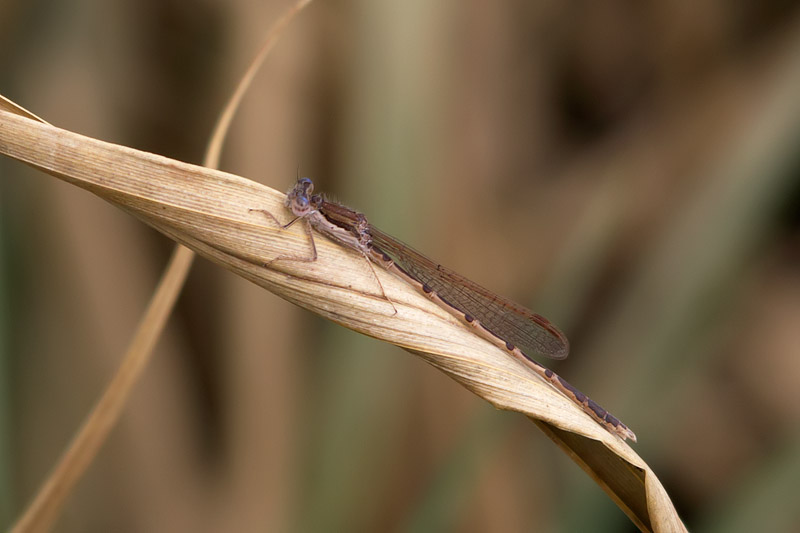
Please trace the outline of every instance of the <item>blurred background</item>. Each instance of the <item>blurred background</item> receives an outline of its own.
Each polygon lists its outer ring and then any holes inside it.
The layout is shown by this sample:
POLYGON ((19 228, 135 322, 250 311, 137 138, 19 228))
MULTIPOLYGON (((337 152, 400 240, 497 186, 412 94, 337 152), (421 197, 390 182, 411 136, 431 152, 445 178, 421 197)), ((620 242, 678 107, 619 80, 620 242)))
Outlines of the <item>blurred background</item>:
MULTIPOLYGON (((572 339, 570 359, 551 366, 637 431, 636 449, 658 474, 691 531, 798 531, 800 475, 800 174, 800 9, 796 2, 531 2, 329 0, 311 5, 287 30, 243 103, 226 146, 221 168, 286 191, 299 173, 314 178, 320 190, 367 214, 373 223, 468 277, 545 315, 572 339)), ((56 531, 301 531, 635 531, 626 517, 584 473, 523 416, 497 411, 409 353, 330 324, 207 262, 198 260, 163 339, 116 430, 69 500, 56 531)), ((4 530, 29 502, 116 369, 174 244, 90 194, 5 158, 0 161, 0 523, 4 530)), ((55 125, 94 137, 199 164, 215 117, 287 1, 3 1, 0 5, 0 92, 55 125)))

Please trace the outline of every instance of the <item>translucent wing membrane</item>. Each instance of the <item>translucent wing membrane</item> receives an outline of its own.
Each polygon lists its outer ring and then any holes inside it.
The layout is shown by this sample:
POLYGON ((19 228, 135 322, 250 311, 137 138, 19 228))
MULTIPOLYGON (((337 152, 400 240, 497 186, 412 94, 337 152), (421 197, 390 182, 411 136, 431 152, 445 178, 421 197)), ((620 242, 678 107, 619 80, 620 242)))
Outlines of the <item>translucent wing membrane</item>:
POLYGON ((568 357, 569 344, 565 335, 545 318, 509 300, 497 295, 451 270, 432 261, 417 251, 370 225, 368 231, 373 245, 393 260, 399 267, 429 290, 435 291, 442 300, 470 318, 476 319, 495 336, 529 354, 538 354, 557 359, 568 357))

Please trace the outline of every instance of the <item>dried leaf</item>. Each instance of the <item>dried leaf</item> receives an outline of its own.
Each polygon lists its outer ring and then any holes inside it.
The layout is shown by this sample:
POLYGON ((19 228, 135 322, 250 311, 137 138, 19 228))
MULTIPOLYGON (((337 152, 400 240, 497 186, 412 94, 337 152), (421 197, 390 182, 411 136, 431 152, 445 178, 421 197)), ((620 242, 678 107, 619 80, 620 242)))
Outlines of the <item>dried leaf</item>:
POLYGON ((381 269, 372 270, 362 256, 317 236, 318 259, 312 262, 297 260, 310 257, 310 244, 302 223, 285 230, 258 210, 266 210, 284 222, 291 218, 283 203, 285 195, 245 178, 96 140, 0 110, 0 152, 85 189, 114 204, 202 256, 296 304, 361 333, 401 346, 422 358, 498 408, 520 412, 530 417, 609 494, 642 531, 684 531, 683 525, 657 477, 626 443, 606 431, 575 405, 497 347, 479 337, 408 284, 381 269))

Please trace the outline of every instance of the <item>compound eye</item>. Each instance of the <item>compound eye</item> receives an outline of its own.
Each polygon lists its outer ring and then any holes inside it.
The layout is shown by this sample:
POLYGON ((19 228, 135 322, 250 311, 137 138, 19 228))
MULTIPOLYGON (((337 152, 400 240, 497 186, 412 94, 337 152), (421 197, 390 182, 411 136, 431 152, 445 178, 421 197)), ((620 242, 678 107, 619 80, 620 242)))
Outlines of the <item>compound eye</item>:
POLYGON ((298 183, 303 189, 306 193, 310 193, 313 189, 313 183, 311 179, 306 177, 305 177, 298 179, 298 183))
POLYGON ((291 210, 296 216, 301 217, 306 216, 311 211, 309 198, 305 195, 296 196, 291 199, 290 206, 291 210))

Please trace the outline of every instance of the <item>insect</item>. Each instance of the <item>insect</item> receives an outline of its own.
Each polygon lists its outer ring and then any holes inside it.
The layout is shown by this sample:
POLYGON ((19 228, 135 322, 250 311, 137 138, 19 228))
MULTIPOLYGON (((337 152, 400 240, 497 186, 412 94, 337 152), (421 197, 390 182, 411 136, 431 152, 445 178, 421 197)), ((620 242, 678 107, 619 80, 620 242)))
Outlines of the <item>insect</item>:
MULTIPOLYGON (((636 441, 636 436, 625 424, 568 382, 527 355, 535 353, 556 359, 568 357, 569 343, 565 335, 548 320, 524 307, 498 295, 443 266, 436 263, 407 245, 371 225, 363 214, 337 203, 325 200, 320 194, 313 194, 314 184, 309 178, 300 178, 287 194, 286 207, 297 217, 284 227, 304 219, 316 230, 344 246, 357 251, 370 261, 396 275, 422 292, 433 301, 465 323, 481 336, 499 346, 548 382, 560 392, 575 402, 598 423, 620 438, 636 441)), ((316 260, 316 249, 312 238, 313 256, 310 260, 316 260)))

